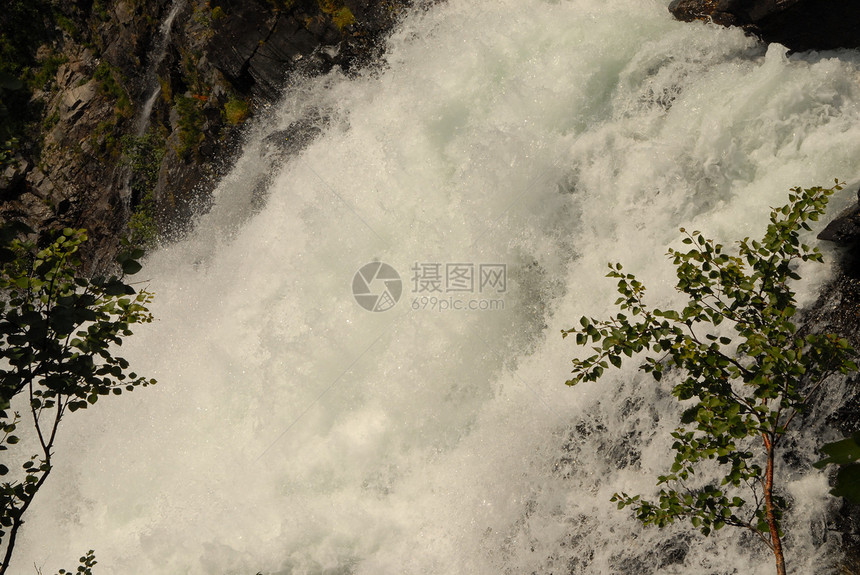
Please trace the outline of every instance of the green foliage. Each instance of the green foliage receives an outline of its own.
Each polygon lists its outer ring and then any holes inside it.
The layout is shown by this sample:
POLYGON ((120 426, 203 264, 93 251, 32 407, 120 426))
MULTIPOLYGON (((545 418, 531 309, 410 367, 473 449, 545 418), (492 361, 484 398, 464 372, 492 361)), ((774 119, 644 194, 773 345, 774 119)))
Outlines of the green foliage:
POLYGON ((168 78, 159 75, 158 80, 160 88, 160 96, 162 100, 165 104, 169 104, 173 99, 172 90, 170 82, 168 78))
POLYGON ((191 19, 194 25, 194 31, 195 39, 203 44, 214 36, 213 26, 213 22, 227 15, 220 6, 216 6, 213 10, 209 1, 195 0, 192 3, 192 10, 191 19))
POLYGON ((4 72, 0 72, 0 90, 9 91, 14 91, 19 90, 23 87, 23 83, 21 81, 10 74, 4 72))
POLYGON ((153 129, 141 137, 125 136, 123 140, 123 153, 125 161, 131 168, 130 186, 132 193, 133 212, 129 222, 130 242, 134 245, 142 246, 146 248, 154 246, 158 236, 158 228, 154 195, 162 160, 166 151, 164 139, 159 132, 153 129))
POLYGON ((131 185, 132 191, 136 196, 141 197, 155 188, 162 160, 166 150, 163 136, 155 129, 151 129, 142 136, 136 137, 128 135, 122 138, 124 160, 130 167, 132 171, 132 178, 131 185))
POLYGON ((159 233, 159 228, 155 212, 155 201, 152 192, 146 194, 138 205, 134 210, 128 222, 129 240, 133 244, 148 248, 154 247, 158 241, 159 233))
POLYGON ((17 77, 28 67, 36 65, 35 55, 37 47, 49 38, 52 27, 53 12, 50 0, 10 0, 4 3, 0 25, 0 70, 17 77))
MULTIPOLYGON (((113 353, 136 324, 152 321, 146 305, 151 301, 151 293, 136 290, 124 281, 123 275, 87 277, 83 274, 79 251, 87 237, 84 230, 65 229, 55 235, 41 248, 28 238, 34 233, 22 224, 12 222, 0 226, 0 363, 0 449, 5 452, 0 470, 0 547, 3 551, 0 575, 6 572, 25 513, 52 470, 53 448, 60 422, 67 413, 88 408, 102 398, 156 383, 129 371, 129 362, 113 353), (29 421, 39 453, 32 455, 33 446, 15 456, 14 449, 19 442, 18 431, 25 419, 29 421), (9 467, 15 457, 19 463, 9 467)), ((130 275, 139 271, 142 252, 130 249, 117 258, 123 274, 130 275)))
POLYGON ((840 465, 836 478, 836 484, 831 494, 842 497, 854 503, 860 504, 860 431, 851 437, 840 441, 825 444, 821 450, 827 457, 814 464, 818 469, 830 464, 840 465))
POLYGON ((332 14, 332 20, 337 27, 342 31, 345 28, 355 23, 355 16, 347 6, 343 6, 332 14))
POLYGON ((0 144, 0 171, 5 170, 7 166, 13 165, 16 162, 15 155, 18 145, 17 139, 13 138, 0 144))
POLYGON ((179 117, 178 121, 180 145, 176 153, 182 158, 188 158, 196 149, 199 144, 203 139, 203 134, 202 130, 204 119, 201 106, 198 100, 192 97, 184 96, 179 96, 175 98, 175 104, 179 117))
POLYGON ((355 18, 350 9, 339 0, 318 0, 318 5, 323 12, 330 15, 334 24, 342 31, 346 27, 355 23, 355 18))
POLYGON ((39 67, 33 72, 29 73, 25 76, 28 86, 33 90, 47 89, 55 80, 57 72, 60 66, 69 60, 65 55, 52 53, 44 59, 39 67))
POLYGON ((49 115, 44 118, 42 124, 42 130, 46 133, 50 132, 57 124, 60 119, 60 114, 59 109, 55 108, 53 112, 49 115))
POLYGON ((92 568, 97 562, 95 558, 94 550, 89 550, 86 556, 82 556, 79 560, 80 564, 74 572, 61 569, 58 571, 57 575, 71 575, 75 574, 82 575, 92 575, 92 568))
POLYGON ((202 54, 192 51, 184 52, 182 63, 182 70, 183 80, 186 84, 193 97, 199 101, 207 101, 205 95, 210 91, 210 87, 202 80, 198 66, 202 54))
POLYGON ((54 18, 57 25, 60 29, 68 34, 73 40, 80 40, 80 33, 75 23, 69 18, 60 12, 56 10, 54 12, 54 18))
POLYGON ((797 309, 791 282, 800 278, 795 270, 797 261, 822 261, 820 251, 799 242, 799 234, 823 213, 830 196, 842 187, 838 181, 832 188, 793 189, 786 206, 773 210, 763 239, 739 241, 735 254, 697 232, 685 233, 686 251, 670 249, 668 254, 677 269, 677 290, 689 298, 682 310, 650 309, 644 301, 645 287, 631 274, 624 274, 621 264, 611 265, 608 277, 617 279, 619 313, 606 320, 581 317, 580 326, 562 332, 563 336, 574 335, 578 345, 593 344, 594 356, 573 360, 573 376, 567 384, 598 380, 609 366, 620 367, 624 359, 645 352, 640 368, 658 381, 671 370, 679 373, 671 392, 685 407, 673 436, 674 461, 668 472, 657 479, 661 489, 656 502, 623 493, 613 496, 619 508, 632 507, 638 519, 647 525, 665 526, 679 519, 687 519, 705 535, 728 524, 752 530, 775 552, 779 574, 782 560, 781 519, 786 503, 774 493, 775 454, 792 424, 796 424, 816 393, 832 374, 855 371, 854 352, 846 340, 832 335, 798 334, 793 319, 797 309), (724 472, 720 483, 690 487, 698 467, 714 460, 724 472))
POLYGON ((224 115, 227 122, 233 125, 238 125, 244 122, 250 114, 249 106, 247 102, 238 98, 231 98, 224 106, 224 115))
POLYGON ((108 62, 103 60, 97 67, 93 76, 98 82, 98 93, 109 98, 115 102, 115 114, 119 116, 126 117, 131 115, 132 108, 130 98, 122 85, 124 81, 122 74, 111 66, 108 62))
POLYGON ((108 11, 104 0, 95 0, 92 4, 92 12, 101 20, 107 22, 110 18, 110 14, 108 11))
POLYGON ((212 13, 208 11, 208 7, 204 4, 196 5, 192 18, 194 22, 204 28, 209 28, 212 24, 212 13))
POLYGON ((118 131, 117 126, 117 117, 99 122, 90 134, 89 138, 92 148, 102 154, 115 158, 120 153, 119 143, 117 136, 118 131))

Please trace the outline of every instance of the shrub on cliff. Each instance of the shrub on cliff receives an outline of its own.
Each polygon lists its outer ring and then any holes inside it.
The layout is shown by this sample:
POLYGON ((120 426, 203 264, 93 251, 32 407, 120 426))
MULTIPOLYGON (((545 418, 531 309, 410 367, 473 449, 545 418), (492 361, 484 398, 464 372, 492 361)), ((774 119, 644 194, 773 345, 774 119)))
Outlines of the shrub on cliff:
POLYGON ((750 531, 773 551, 778 574, 785 575, 782 518, 787 503, 779 496, 778 453, 791 429, 802 424, 802 416, 830 376, 857 370, 850 343, 834 335, 798 334, 793 318, 797 310, 792 281, 797 279, 796 262, 823 260, 819 250, 800 243, 799 234, 823 213, 830 195, 842 188, 838 182, 831 188, 792 189, 787 206, 773 210, 766 233, 760 241, 743 239, 734 254, 697 232, 684 234, 688 250, 668 250, 677 271, 677 290, 689 298, 682 310, 650 309, 644 301, 645 287, 631 274, 623 274, 621 264, 610 265, 609 277, 617 279, 619 313, 604 321, 583 317, 578 327, 563 331, 563 336, 574 335, 578 344, 594 343, 594 356, 574 360, 573 378, 567 384, 598 380, 609 366, 620 367, 624 358, 646 352, 640 368, 660 382, 664 374, 673 373, 672 394, 685 406, 677 429, 672 433, 675 458, 668 472, 657 479, 661 487, 656 501, 624 493, 613 496, 619 507, 633 507, 638 519, 647 525, 663 526, 685 518, 706 535, 729 524, 750 531), (716 460, 724 474, 718 484, 699 481, 695 472, 706 462, 716 460))
POLYGON ((4 454, 0 470, 0 575, 7 572, 24 515, 52 471, 53 449, 61 421, 67 414, 94 405, 100 398, 156 383, 130 371, 128 361, 115 355, 115 349, 131 332, 132 325, 152 321, 147 306, 153 296, 145 290, 137 291, 124 281, 124 276, 140 271, 140 251, 130 250, 118 258, 123 274, 107 277, 89 277, 83 273, 78 249, 88 239, 84 230, 66 229, 54 236, 41 248, 27 238, 34 234, 27 227, 16 223, 0 225, 0 449, 4 454), (23 446, 19 446, 19 429, 27 432, 23 446))

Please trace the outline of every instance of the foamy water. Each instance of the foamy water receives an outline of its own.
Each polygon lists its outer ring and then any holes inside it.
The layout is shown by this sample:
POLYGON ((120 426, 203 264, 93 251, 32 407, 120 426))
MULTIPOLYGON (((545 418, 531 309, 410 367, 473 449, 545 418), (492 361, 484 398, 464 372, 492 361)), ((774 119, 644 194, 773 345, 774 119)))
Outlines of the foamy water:
MULTIPOLYGON (((68 568, 87 549, 96 549, 98 574, 268 574, 771 573, 772 561, 764 547, 728 528, 707 539, 680 525, 665 530, 645 529, 609 500, 614 491, 650 493, 671 459, 669 434, 677 420, 669 380, 659 389, 632 364, 594 384, 567 388, 571 357, 582 352, 559 334, 584 314, 599 317, 612 310, 614 283, 604 278, 608 261, 621 261, 646 282, 654 305, 676 303, 673 268, 665 255, 684 225, 725 242, 762 233, 770 206, 783 204, 790 186, 827 184, 837 177, 855 183, 860 145, 860 59, 855 51, 792 56, 776 45, 768 49, 736 30, 674 22, 662 0, 451 1, 410 15, 391 39, 385 69, 351 80, 339 75, 291 83, 286 99, 249 133, 246 154, 217 190, 216 205, 187 240, 153 253, 140 277, 151 278, 157 323, 139 329, 123 351, 137 371, 159 379, 159 384, 66 419, 55 468, 22 534, 14 572, 68 568), (367 312, 352 297, 354 273, 372 260, 388 263, 402 278, 401 300, 387 312, 367 312), (319 117, 324 132, 299 155, 280 158, 262 138, 310 114, 319 117), (480 270, 503 265, 506 283, 481 282, 480 270), (455 300, 492 309, 438 311, 455 300)), ((796 573, 820 573, 838 547, 823 534, 829 500, 825 477, 812 471, 791 473, 785 491, 797 501, 788 518, 787 560, 796 573)), ((829 272, 828 266, 809 266, 799 287, 802 301, 811 302, 829 272)), ((848 192, 834 200, 833 212, 853 199, 848 192)), ((799 447, 811 458, 815 444, 799 447)))

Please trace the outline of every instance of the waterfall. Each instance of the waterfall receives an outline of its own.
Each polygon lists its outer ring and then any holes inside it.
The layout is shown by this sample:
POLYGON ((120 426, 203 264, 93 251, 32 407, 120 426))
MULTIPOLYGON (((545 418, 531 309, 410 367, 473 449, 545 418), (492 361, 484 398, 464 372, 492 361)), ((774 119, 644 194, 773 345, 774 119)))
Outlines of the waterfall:
MULTIPOLYGON (((15 572, 66 568, 88 549, 96 549, 99 574, 440 574, 765 574, 774 571, 767 549, 729 527, 706 539, 685 525, 647 529, 609 500, 614 492, 655 493, 655 478, 671 464, 670 444, 678 413, 666 380, 659 386, 629 363, 596 383, 567 388, 571 357, 584 351, 559 335, 582 315, 605 317, 613 308, 615 283, 605 277, 607 262, 621 261, 646 284, 653 306, 677 305, 673 268, 664 253, 680 241, 679 227, 700 230, 724 243, 763 233, 770 207, 785 204, 789 187, 827 184, 838 177, 856 186, 860 139, 860 57, 853 51, 788 55, 781 46, 764 46, 735 29, 672 21, 665 0, 450 0, 410 13, 390 39, 384 68, 351 79, 335 71, 325 77, 292 80, 283 100, 248 134, 244 155, 216 191, 215 204, 188 239, 151 254, 140 277, 149 278, 157 322, 137 328, 123 351, 137 372, 159 379, 158 386, 106 401, 64 420, 52 474, 21 533, 15 572), (280 152, 271 135, 312 117, 322 133, 298 152, 280 152)), ((794 503, 787 517, 787 560, 794 573, 822 573, 834 560, 839 542, 825 529, 830 498, 825 475, 806 467, 785 473, 784 492, 794 503)), ((809 305, 831 272, 830 264, 801 267, 800 300, 809 305)), ((798 460, 814 457, 815 441, 800 439, 798 460)), ((832 201, 832 214, 853 200, 847 191, 832 201)))
POLYGON ((147 96, 143 106, 135 122, 135 136, 139 137, 144 135, 149 125, 150 117, 155 103, 161 91, 157 70, 164 58, 169 42, 174 20, 185 4, 185 0, 173 0, 170 10, 164 20, 159 27, 159 32, 150 53, 154 56, 151 60, 144 83, 144 92, 147 96))

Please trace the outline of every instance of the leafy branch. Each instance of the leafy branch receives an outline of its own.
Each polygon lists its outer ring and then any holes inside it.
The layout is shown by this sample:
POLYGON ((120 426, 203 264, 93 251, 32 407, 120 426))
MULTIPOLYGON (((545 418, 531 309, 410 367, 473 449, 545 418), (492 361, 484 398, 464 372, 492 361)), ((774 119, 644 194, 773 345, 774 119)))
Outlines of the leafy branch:
POLYGON ((52 455, 60 423, 67 413, 93 406, 101 397, 119 394, 156 383, 129 371, 129 362, 113 353, 135 324, 151 322, 152 317, 147 308, 153 296, 145 290, 138 291, 124 282, 124 277, 140 270, 139 258, 143 255, 139 250, 129 249, 118 258, 123 275, 88 277, 81 274, 80 246, 88 239, 85 231, 68 228, 52 237, 44 248, 28 238, 35 234, 23 224, 12 222, 0 226, 0 367, 0 451, 7 452, 20 442, 16 432, 25 420, 31 421, 39 452, 31 456, 19 456, 23 461, 15 474, 5 465, 0 465, 0 531, 0 575, 7 573, 24 516, 53 469, 52 455), (26 418, 12 409, 13 403, 28 414, 26 418))
POLYGON ((800 242, 800 233, 823 214, 830 196, 843 187, 837 180, 832 188, 791 189, 788 205, 772 210, 766 233, 760 240, 742 239, 733 252, 698 233, 682 229, 684 249, 667 252, 677 270, 677 290, 689 298, 681 310, 649 308, 644 301, 645 287, 633 274, 624 274, 621 264, 610 264, 609 277, 617 280, 619 312, 604 321, 582 316, 579 327, 561 331, 564 338, 572 334, 578 345, 592 345, 593 356, 575 360, 569 385, 598 380, 610 366, 620 368, 624 359, 645 354, 640 368, 659 382, 669 370, 681 373, 671 392, 685 406, 678 428, 672 432, 674 456, 669 472, 658 477, 660 489, 656 502, 622 493, 613 497, 619 508, 630 507, 645 525, 663 526, 685 518, 706 535, 729 524, 752 531, 773 551, 778 574, 785 574, 781 521, 787 502, 776 494, 776 457, 780 443, 830 376, 858 370, 848 341, 831 334, 798 334, 793 319, 798 309, 791 282, 801 279, 796 270, 798 262, 822 262, 821 251, 800 242), (715 460, 724 471, 719 483, 693 488, 685 486, 703 462, 715 460), (750 492, 754 503, 752 512, 741 493, 750 492))

